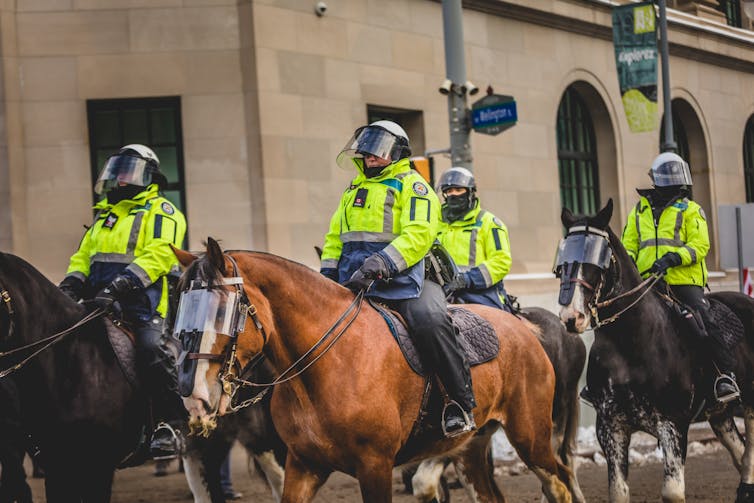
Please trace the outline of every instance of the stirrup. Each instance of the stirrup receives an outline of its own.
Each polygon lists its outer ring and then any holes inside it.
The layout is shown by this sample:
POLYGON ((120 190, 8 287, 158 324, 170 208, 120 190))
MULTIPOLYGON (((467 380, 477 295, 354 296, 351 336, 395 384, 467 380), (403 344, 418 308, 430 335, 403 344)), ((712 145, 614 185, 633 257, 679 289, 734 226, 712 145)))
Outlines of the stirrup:
POLYGON ((453 400, 451 400, 445 404, 442 412, 441 425, 443 433, 446 438, 453 438, 476 429, 476 425, 472 417, 461 407, 459 403, 453 400), (446 424, 447 411, 449 407, 456 407, 460 412, 465 424, 463 427, 451 432, 447 432, 445 422, 446 424))
POLYGON ((183 454, 183 445, 182 436, 179 431, 174 428, 168 422, 159 422, 150 439, 150 453, 155 461, 176 459, 183 454), (174 450, 168 451, 155 446, 155 442, 157 439, 157 434, 162 431, 166 431, 169 432, 170 439, 169 440, 174 448, 174 450))
POLYGON ((739 398, 740 396, 740 389, 735 379, 728 375, 724 374, 720 374, 715 380, 714 385, 713 391, 714 391, 715 400, 721 403, 726 403, 739 398), (724 396, 720 397, 717 392, 717 387, 720 382, 725 382, 729 384, 734 388, 734 392, 724 396))

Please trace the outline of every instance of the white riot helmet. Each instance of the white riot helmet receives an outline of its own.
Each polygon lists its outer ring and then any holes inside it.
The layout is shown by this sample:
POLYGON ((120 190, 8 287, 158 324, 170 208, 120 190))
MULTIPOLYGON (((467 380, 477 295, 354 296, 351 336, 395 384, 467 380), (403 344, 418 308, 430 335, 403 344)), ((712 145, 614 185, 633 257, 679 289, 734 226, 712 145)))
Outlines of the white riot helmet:
POLYGON ((347 169, 353 167, 352 158, 362 158, 367 155, 372 155, 394 162, 411 155, 408 135, 402 127, 393 121, 385 120, 380 120, 357 129, 338 155, 336 161, 340 167, 347 169))
POLYGON ((159 159, 152 149, 140 144, 130 144, 121 148, 118 153, 111 156, 107 161, 101 172, 93 190, 98 194, 105 194, 122 183, 142 187, 146 187, 152 183, 156 183, 163 189, 167 184, 167 179, 160 170, 160 163, 159 159))
POLYGON ((678 154, 670 152, 664 152, 655 158, 649 171, 649 175, 652 180, 655 187, 680 186, 692 186, 692 180, 688 163, 681 158, 678 154))

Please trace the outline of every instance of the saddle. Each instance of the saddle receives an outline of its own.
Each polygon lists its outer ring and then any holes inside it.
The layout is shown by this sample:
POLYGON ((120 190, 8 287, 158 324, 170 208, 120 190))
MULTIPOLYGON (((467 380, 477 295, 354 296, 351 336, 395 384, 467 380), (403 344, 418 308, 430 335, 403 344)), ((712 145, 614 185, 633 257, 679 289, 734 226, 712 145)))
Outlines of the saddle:
POLYGON ((120 323, 116 324, 108 317, 103 317, 109 342, 112 347, 119 365, 130 385, 135 388, 139 387, 140 383, 136 368, 136 355, 134 335, 123 327, 120 323))
POLYGON ((714 323, 719 329, 706 332, 703 323, 698 313, 675 298, 663 293, 662 297, 677 319, 681 320, 681 325, 685 324, 698 340, 706 333, 713 337, 726 351, 734 351, 744 336, 745 331, 741 321, 730 308, 723 303, 715 299, 706 297, 710 304, 710 314, 714 323))
MULTIPOLYGON (((499 351, 499 340, 494 329, 490 323, 476 314, 461 307, 455 306, 448 306, 448 312, 454 325, 458 331, 458 340, 470 366, 474 366, 491 360, 496 357, 499 351)), ((416 374, 425 377, 429 377, 416 347, 402 318, 396 313, 385 306, 370 299, 370 303, 383 317, 409 365, 416 374)))

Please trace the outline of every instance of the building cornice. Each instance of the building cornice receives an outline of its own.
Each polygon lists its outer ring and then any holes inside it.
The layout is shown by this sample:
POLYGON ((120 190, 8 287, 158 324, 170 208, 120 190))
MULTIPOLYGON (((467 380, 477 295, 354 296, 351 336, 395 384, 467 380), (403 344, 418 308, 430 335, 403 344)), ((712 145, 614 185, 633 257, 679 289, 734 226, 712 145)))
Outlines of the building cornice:
MULTIPOLYGON (((669 49, 672 56, 680 57, 712 65, 750 73, 754 73, 754 33, 693 16, 674 9, 668 9, 669 49), (703 47, 706 45, 720 45, 730 48, 736 54, 726 54, 703 47), (710 43, 702 45, 701 40, 710 43)), ((554 9, 549 11, 519 3, 514 3, 502 0, 463 0, 463 8, 524 22, 612 42, 611 9, 619 3, 608 0, 555 0, 550 4, 554 9), (554 11, 558 4, 567 4, 574 10, 583 9, 584 13, 590 15, 580 18, 554 11)))

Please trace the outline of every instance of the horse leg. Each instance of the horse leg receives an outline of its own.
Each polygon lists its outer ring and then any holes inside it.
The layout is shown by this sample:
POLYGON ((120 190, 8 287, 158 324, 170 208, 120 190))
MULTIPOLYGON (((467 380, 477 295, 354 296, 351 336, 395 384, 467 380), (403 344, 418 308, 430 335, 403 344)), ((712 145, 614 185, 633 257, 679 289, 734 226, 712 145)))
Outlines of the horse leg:
POLYGON ((578 428, 580 417, 580 404, 578 394, 578 389, 574 387, 565 391, 566 396, 565 403, 567 404, 559 417, 555 420, 556 430, 553 434, 553 448, 564 465, 568 467, 570 471, 570 476, 569 480, 572 496, 574 503, 586 503, 576 475, 576 468, 574 453, 577 447, 577 440, 578 428))
POLYGON ((392 501, 392 477, 393 459, 382 454, 372 453, 373 454, 366 453, 361 456, 359 465, 356 470, 356 477, 359 482, 363 502, 388 502, 392 501))
POLYGON ((276 503, 280 503, 282 497, 285 475, 284 467, 279 464, 273 451, 267 451, 260 453, 255 453, 251 450, 247 449, 248 454, 254 459, 254 462, 259 471, 263 473, 266 481, 272 493, 273 498, 276 503))
POLYGON ((293 452, 289 451, 286 459, 285 472, 285 478, 282 499, 282 503, 303 503, 311 501, 319 488, 324 484, 332 471, 331 469, 323 467, 308 466, 297 456, 293 452))
POLYGON ((744 405, 744 417, 746 436, 746 443, 743 457, 741 463, 741 480, 737 492, 736 503, 750 503, 754 502, 754 408, 749 405, 744 405))
POLYGON ((745 447, 743 439, 735 424, 733 417, 728 415, 717 415, 709 418, 709 423, 713 431, 720 442, 729 452, 733 461, 735 467, 740 474, 742 468, 741 461, 744 455, 745 447))
POLYGON ((46 470, 45 483, 45 494, 47 503, 68 503, 81 501, 81 496, 77 487, 78 482, 73 471, 72 463, 63 461, 62 463, 51 461, 45 465, 46 470))
POLYGON ((445 469, 450 462, 448 458, 437 457, 422 461, 415 470, 411 478, 410 483, 414 497, 421 502, 427 502, 440 503, 449 501, 449 494, 447 485, 447 481, 443 481, 443 473, 445 469))
POLYGON ((494 480, 494 469, 491 452, 491 438, 497 429, 497 425, 491 425, 486 426, 465 445, 462 451, 452 457, 458 477, 472 502, 504 502, 505 498, 494 480))
POLYGON ((194 498, 194 503, 211 503, 211 496, 207 484, 203 476, 202 464, 199 453, 195 451, 189 451, 183 458, 185 476, 190 490, 194 498))
POLYGON ((664 463, 664 473, 662 491, 663 502, 670 503, 681 503, 685 502, 685 475, 684 468, 686 452, 687 436, 686 432, 687 428, 683 429, 674 423, 666 421, 659 424, 658 433, 658 441, 663 453, 664 463))
MULTIPOLYGON (((508 414, 507 422, 504 426, 506 435, 522 460, 540 480, 543 493, 549 502, 571 501, 570 489, 567 485, 571 477, 570 470, 556 459, 553 453, 551 444, 552 424, 548 413, 547 421, 541 420, 525 406, 508 414)), ((520 404, 525 404, 527 400, 521 400, 520 404)))
POLYGON ((91 463, 86 466, 79 467, 78 476, 78 483, 80 487, 82 503, 98 503, 109 502, 111 498, 113 479, 115 470, 115 466, 108 466, 108 463, 91 463))
POLYGON ((628 474, 628 456, 631 434, 629 430, 625 425, 603 419, 601 415, 597 415, 596 428, 598 441, 605 455, 608 468, 609 499, 610 503, 628 503, 631 499, 627 482, 628 474))

